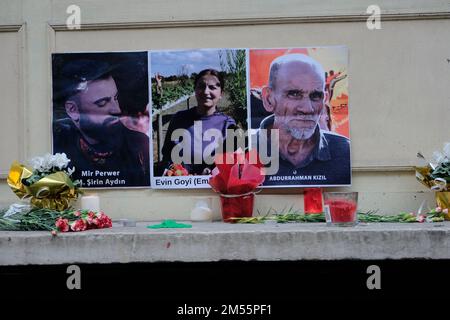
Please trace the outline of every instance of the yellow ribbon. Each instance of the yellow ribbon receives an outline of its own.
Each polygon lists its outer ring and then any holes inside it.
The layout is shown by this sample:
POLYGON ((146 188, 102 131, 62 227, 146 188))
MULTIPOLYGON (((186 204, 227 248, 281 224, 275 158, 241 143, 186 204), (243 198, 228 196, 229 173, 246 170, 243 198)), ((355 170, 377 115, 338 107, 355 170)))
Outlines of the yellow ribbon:
POLYGON ((11 167, 7 180, 7 182, 13 191, 20 199, 31 198, 31 204, 36 207, 43 208, 47 208, 57 210, 64 210, 69 208, 71 201, 76 199, 79 193, 67 173, 61 171, 47 175, 29 186, 24 185, 22 181, 32 176, 33 170, 26 166, 22 165, 17 162, 14 162, 11 167))

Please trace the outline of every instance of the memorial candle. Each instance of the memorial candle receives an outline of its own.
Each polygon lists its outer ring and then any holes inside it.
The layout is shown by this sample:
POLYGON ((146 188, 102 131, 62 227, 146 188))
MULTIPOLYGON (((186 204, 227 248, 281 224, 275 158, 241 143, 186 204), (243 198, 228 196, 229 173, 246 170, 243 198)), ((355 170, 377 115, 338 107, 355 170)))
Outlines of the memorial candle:
POLYGON ((190 214, 191 221, 195 221, 199 222, 202 221, 207 222, 211 222, 212 220, 212 211, 210 207, 210 204, 211 200, 209 199, 206 199, 202 200, 198 200, 195 205, 190 214))
POLYGON ((304 191, 304 210, 305 214, 316 214, 321 213, 323 212, 322 197, 322 192, 321 188, 305 188, 304 191))
POLYGON ((352 226, 357 224, 357 210, 358 192, 324 192, 324 204, 329 208, 329 212, 332 225, 341 226, 352 226))
POLYGON ((86 195, 81 197, 81 208, 82 210, 86 210, 98 212, 100 211, 100 203, 99 198, 96 194, 92 194, 90 195, 86 195))
POLYGON ((332 222, 337 223, 343 223, 354 222, 356 217, 356 213, 357 205, 355 202, 344 199, 334 199, 326 202, 330 209, 330 213, 332 222))

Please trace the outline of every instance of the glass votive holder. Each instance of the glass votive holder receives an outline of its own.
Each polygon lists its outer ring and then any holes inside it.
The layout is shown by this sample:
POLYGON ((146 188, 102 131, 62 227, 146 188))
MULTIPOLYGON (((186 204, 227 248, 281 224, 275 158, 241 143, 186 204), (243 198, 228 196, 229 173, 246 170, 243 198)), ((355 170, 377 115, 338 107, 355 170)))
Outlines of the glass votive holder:
POLYGON ((238 195, 220 194, 221 207, 222 217, 224 222, 235 223, 236 221, 232 218, 237 218, 252 217, 254 205, 255 193, 254 192, 242 195, 238 195))
POLYGON ((304 210, 305 214, 319 214, 323 212, 323 208, 322 189, 320 188, 305 188, 304 191, 304 210))
POLYGON ((324 192, 323 195, 324 196, 325 214, 328 225, 335 226, 355 226, 357 223, 357 214, 358 192, 324 192))

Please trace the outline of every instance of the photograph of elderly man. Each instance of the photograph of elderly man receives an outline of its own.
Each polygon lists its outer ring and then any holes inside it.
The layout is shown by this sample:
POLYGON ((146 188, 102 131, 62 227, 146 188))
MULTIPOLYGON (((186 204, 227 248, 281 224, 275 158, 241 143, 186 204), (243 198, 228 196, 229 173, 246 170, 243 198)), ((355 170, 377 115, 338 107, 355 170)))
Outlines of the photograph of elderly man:
MULTIPOLYGON (((349 185, 351 180, 350 149, 350 140, 345 136, 332 131, 330 123, 333 116, 329 111, 330 96, 329 92, 325 87, 326 82, 324 68, 320 62, 314 58, 305 49, 305 53, 293 53, 289 51, 274 58, 270 63, 266 84, 259 89, 260 104, 255 103, 256 99, 252 99, 252 115, 257 113, 257 108, 262 108, 265 116, 259 122, 258 143, 270 143, 271 130, 278 130, 279 169, 277 173, 267 177, 264 185, 288 185, 292 186, 313 185, 349 185), (320 124, 329 122, 326 126, 320 124)), ((251 63, 251 67, 257 66, 251 63)), ((318 57, 322 56, 315 52, 318 57)), ((252 128, 254 126, 252 117, 252 128)), ((271 50, 266 51, 272 54, 271 50)))

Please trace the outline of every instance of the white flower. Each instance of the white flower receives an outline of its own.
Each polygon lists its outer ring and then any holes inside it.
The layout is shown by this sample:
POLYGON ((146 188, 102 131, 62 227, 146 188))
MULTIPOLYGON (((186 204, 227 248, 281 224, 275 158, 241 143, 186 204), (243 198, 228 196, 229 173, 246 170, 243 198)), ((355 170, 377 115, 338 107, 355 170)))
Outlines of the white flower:
POLYGON ((29 161, 32 168, 37 171, 42 171, 42 167, 44 162, 44 159, 41 157, 34 157, 29 161))
POLYGON ((42 170, 46 172, 50 171, 52 169, 53 165, 53 156, 50 154, 48 153, 44 155, 43 159, 42 170))
MULTIPOLYGON (((54 156, 48 153, 41 157, 36 157, 32 158, 29 162, 33 169, 41 173, 50 172, 56 168, 62 170, 67 167, 70 161, 67 157, 65 153, 56 153, 54 156)), ((76 170, 72 169, 71 172, 72 173, 76 170)))
POLYGON ((446 158, 445 155, 437 151, 434 151, 432 157, 432 162, 437 165, 439 165, 443 162, 444 162, 446 158))
POLYGON ((67 167, 67 166, 70 161, 67 157, 65 153, 56 153, 53 157, 52 166, 57 168, 61 170, 67 167))
POLYGON ((450 159, 450 142, 448 142, 444 144, 443 153, 446 158, 447 156, 447 159, 450 159))

